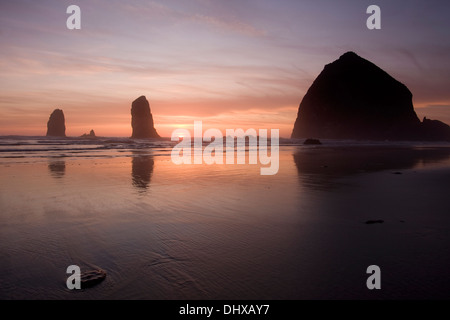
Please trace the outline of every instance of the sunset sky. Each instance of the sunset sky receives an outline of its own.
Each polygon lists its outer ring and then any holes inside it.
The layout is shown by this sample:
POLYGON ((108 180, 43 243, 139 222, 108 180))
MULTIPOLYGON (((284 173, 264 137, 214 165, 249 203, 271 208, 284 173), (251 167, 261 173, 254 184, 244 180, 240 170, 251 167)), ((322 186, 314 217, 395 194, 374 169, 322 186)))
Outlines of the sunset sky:
POLYGON ((0 135, 45 135, 49 115, 56 107, 64 110, 68 136, 77 136, 94 129, 98 136, 131 136, 131 102, 142 94, 149 100, 157 131, 162 136, 169 136, 175 128, 191 128, 195 120, 203 120, 203 128, 277 128, 282 137, 290 137, 299 104, 308 88, 326 64, 331 62, 347 51, 353 51, 376 64, 412 90, 415 109, 421 119, 424 115, 450 123, 450 5, 449 1, 366 1, 362 0, 342 1, 207 0, 123 1, 110 0, 28 1, 0 1, 0 135), (368 30, 366 26, 366 9, 371 3, 381 7, 382 30, 368 30), (68 30, 66 9, 71 3, 81 7, 81 30, 68 30))

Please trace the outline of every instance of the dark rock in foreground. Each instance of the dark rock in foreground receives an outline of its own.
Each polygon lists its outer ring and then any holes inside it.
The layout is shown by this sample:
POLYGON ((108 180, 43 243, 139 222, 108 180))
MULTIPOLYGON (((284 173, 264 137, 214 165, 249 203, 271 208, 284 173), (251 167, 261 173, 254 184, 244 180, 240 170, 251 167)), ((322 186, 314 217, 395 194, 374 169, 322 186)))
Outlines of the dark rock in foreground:
POLYGON ((443 123, 438 121, 425 120, 421 123, 414 110, 412 102, 412 94, 406 86, 398 81, 374 64, 364 59, 352 52, 347 52, 337 60, 327 65, 309 88, 300 105, 291 138, 304 138, 312 136, 319 138, 342 139, 399 140, 450 140, 450 127, 443 123))
POLYGON ((98 270, 93 270, 82 273, 80 278, 81 282, 81 288, 88 288, 96 285, 103 281, 106 277, 106 272, 100 269, 96 269, 98 270))
POLYGON ((306 145, 320 145, 323 143, 319 142, 321 141, 317 139, 313 139, 309 138, 310 139, 306 139, 303 144, 306 145))
POLYGON ((47 136, 65 137, 66 136, 65 131, 66 127, 65 126, 65 119, 63 111, 60 109, 55 109, 50 116, 50 117, 47 123, 47 136))
POLYGON ((131 113, 132 117, 132 138, 160 138, 154 127, 153 118, 151 113, 149 104, 145 96, 141 96, 134 101, 132 103, 131 113))

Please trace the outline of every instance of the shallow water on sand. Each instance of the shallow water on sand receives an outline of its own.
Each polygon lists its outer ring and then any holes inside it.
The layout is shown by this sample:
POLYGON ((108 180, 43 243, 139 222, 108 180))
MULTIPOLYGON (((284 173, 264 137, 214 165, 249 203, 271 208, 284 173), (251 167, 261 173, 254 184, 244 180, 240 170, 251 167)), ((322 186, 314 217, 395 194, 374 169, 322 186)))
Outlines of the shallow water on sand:
POLYGON ((448 254, 450 247, 450 148, 446 146, 357 146, 341 145, 310 147, 286 144, 280 147, 280 170, 273 176, 260 176, 260 165, 174 165, 170 157, 170 144, 134 142, 126 139, 109 142, 55 142, 51 147, 36 147, 36 139, 23 143, 11 138, 0 147, 0 299, 257 299, 450 298, 450 258, 448 254), (66 288, 66 268, 75 263, 83 272, 99 267, 107 272, 106 280, 93 288, 71 291, 66 288), (382 289, 375 292, 366 288, 366 268, 373 264, 380 265, 382 273, 382 289), (384 224, 366 225, 365 220, 384 219, 384 224))

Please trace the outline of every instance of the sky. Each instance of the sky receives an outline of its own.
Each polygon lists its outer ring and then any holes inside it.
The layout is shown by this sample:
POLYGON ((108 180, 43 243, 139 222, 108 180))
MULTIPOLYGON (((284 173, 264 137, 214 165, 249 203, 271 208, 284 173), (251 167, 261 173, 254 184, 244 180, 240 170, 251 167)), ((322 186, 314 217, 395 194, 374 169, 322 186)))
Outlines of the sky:
POLYGON ((192 130, 194 121, 201 120, 204 128, 218 128, 224 132, 228 128, 280 129, 280 137, 290 137, 300 103, 307 90, 326 64, 331 63, 346 51, 353 51, 376 64, 408 87, 413 94, 413 102, 417 115, 450 123, 450 34, 450 1, 318 0, 174 0, 155 1, 147 0, 73 0, 32 0, 0 1, 0 135, 45 135, 49 115, 56 108, 63 109, 66 119, 66 135, 77 136, 94 129, 98 136, 131 136, 131 102, 143 94, 148 98, 158 134, 168 137, 177 127, 192 130), (366 26, 367 6, 377 4, 381 10, 381 30, 369 30, 366 26), (70 30, 66 27, 67 7, 74 4, 81 8, 81 30, 70 30))

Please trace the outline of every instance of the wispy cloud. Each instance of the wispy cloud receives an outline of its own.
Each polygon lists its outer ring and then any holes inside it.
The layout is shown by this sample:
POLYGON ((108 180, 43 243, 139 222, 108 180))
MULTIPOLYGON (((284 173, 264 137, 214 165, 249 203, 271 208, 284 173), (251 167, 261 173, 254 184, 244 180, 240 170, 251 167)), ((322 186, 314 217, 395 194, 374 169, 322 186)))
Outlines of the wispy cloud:
POLYGON ((216 8, 209 3, 209 14, 198 12, 202 10, 202 3, 193 1, 187 2, 178 2, 179 7, 175 6, 170 6, 165 2, 149 1, 145 3, 140 2, 117 4, 124 11, 131 14, 135 17, 149 19, 155 19, 160 23, 170 24, 191 23, 198 24, 200 28, 208 29, 212 28, 216 30, 234 33, 249 36, 263 36, 267 33, 260 28, 250 24, 235 17, 225 17, 221 16, 220 8, 216 8))
MULTIPOLYGON (((115 0, 81 0, 76 3, 82 8, 82 30, 67 30, 65 9, 72 2, 51 0, 33 1, 18 0, 0 2, 0 121, 2 133, 8 132, 18 120, 22 127, 37 128, 33 123, 45 124, 51 109, 60 106, 67 112, 72 130, 77 128, 83 133, 96 123, 106 130, 109 121, 112 127, 110 134, 128 134, 130 104, 133 99, 143 94, 149 99, 156 120, 169 131, 171 118, 174 123, 181 119, 204 118, 211 122, 246 125, 280 124, 287 135, 295 120, 296 110, 304 94, 325 65, 336 59, 347 50, 353 50, 375 63, 409 87, 413 94, 415 107, 420 108, 431 104, 450 105, 450 98, 449 21, 442 1, 431 1, 424 4, 415 1, 404 10, 405 3, 380 0, 383 8, 383 29, 372 33, 365 28, 364 3, 330 1, 204 0, 125 1, 115 0), (415 22, 420 15, 420 27, 415 22)), ((424 108, 429 112, 437 114, 438 109, 424 108)), ((450 108, 442 107, 439 112, 448 113, 450 108)))
POLYGON ((190 20, 204 24, 207 26, 211 26, 216 28, 241 34, 249 36, 263 36, 266 34, 264 31, 253 26, 237 20, 224 20, 216 17, 196 14, 190 17, 190 20))

